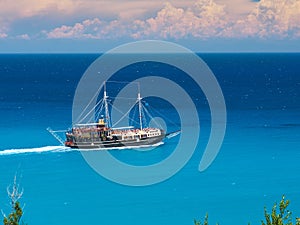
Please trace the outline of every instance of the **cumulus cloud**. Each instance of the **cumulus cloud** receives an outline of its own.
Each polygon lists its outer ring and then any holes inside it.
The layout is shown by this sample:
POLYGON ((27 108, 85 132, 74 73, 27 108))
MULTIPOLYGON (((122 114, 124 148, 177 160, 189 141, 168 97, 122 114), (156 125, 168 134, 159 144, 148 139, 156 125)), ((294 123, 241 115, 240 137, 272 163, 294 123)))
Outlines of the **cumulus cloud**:
POLYGON ((163 9, 159 11, 155 17, 147 19, 146 21, 142 21, 138 20, 134 22, 138 24, 143 28, 131 36, 138 38, 149 37, 153 36, 163 38, 174 38, 176 39, 190 37, 195 37, 206 38, 212 36, 219 36, 221 30, 227 25, 226 19, 226 15, 224 11, 224 6, 216 4, 211 0, 201 0, 203 1, 198 1, 191 7, 186 9, 182 8, 176 8, 168 2, 163 9))
MULTIPOLYGON (((85 39, 105 39, 129 37, 136 39, 158 38, 165 39, 186 39, 190 38, 197 39, 222 38, 245 38, 249 37, 260 38, 300 38, 300 0, 262 0, 258 2, 249 0, 189 0, 185 1, 173 0, 168 3, 163 4, 159 1, 153 1, 133 0, 129 1, 113 0, 109 1, 103 0, 96 1, 92 0, 46 0, 42 1, 32 0, 20 0, 18 9, 8 0, 2 0, 0 3, 0 21, 3 20, 5 14, 10 15, 6 18, 20 17, 18 18, 31 17, 37 15, 47 15, 52 16, 56 14, 60 14, 66 16, 71 15, 77 21, 73 23, 69 21, 58 25, 52 29, 46 28, 41 33, 50 39, 66 38, 85 39), (77 18, 89 18, 80 20, 77 18), (16 13, 12 13, 14 9, 16 13)), ((0 30, 1 37, 7 37, 7 31, 0 30)), ((28 36, 23 36, 24 39, 31 38, 28 36)))
POLYGON ((93 26, 90 24, 98 24, 99 26, 101 25, 101 21, 97 18, 92 21, 88 20, 86 20, 81 23, 77 23, 73 26, 68 26, 64 25, 60 27, 56 28, 47 34, 47 37, 50 38, 84 38, 82 37, 92 38, 94 35, 90 32, 88 32, 90 26, 91 27, 93 26))
POLYGON ((218 4, 224 5, 226 6, 225 10, 229 17, 230 17, 233 19, 239 18, 243 16, 247 15, 252 11, 255 6, 255 0, 216 0, 214 1, 218 4))
POLYGON ((120 21, 114 20, 109 22, 103 21, 97 18, 92 19, 88 19, 76 24, 72 26, 68 26, 64 25, 60 27, 56 28, 49 32, 44 31, 47 37, 51 39, 69 38, 82 39, 101 39, 116 38, 126 36, 127 32, 124 25, 120 21))
MULTIPOLYGON (((168 3, 162 10, 157 13, 156 17, 148 19, 144 21, 137 21, 143 29, 134 34, 134 37, 138 38, 150 36, 157 36, 161 38, 179 38, 190 37, 203 39, 220 37, 225 38, 245 38, 249 37, 260 38, 289 38, 291 39, 300 38, 300 1, 292 0, 278 1, 280 0, 262 0, 258 2, 251 2, 255 7, 248 14, 240 16, 238 19, 229 15, 226 5, 218 4, 211 0, 199 0, 190 8, 184 9, 175 7, 168 3)), ((247 11, 251 8, 247 6, 247 11)))
POLYGON ((244 19, 238 20, 236 24, 231 28, 232 31, 231 36, 236 37, 243 37, 247 36, 251 37, 268 38, 272 37, 279 38, 284 38, 288 37, 293 38, 300 38, 300 1, 290 0, 283 1, 265 0, 261 0, 256 6, 256 8, 244 19))
POLYGON ((124 36, 129 36, 136 39, 149 38, 172 38, 176 39, 188 37, 196 37, 207 38, 213 36, 220 36, 221 32, 226 26, 227 23, 223 5, 219 5, 210 0, 200 0, 190 7, 188 8, 175 7, 170 3, 166 3, 162 9, 156 13, 156 15, 145 20, 138 19, 133 21, 114 20, 110 22, 101 21, 97 18, 83 21, 72 26, 68 26, 64 25, 47 33, 47 38, 108 38, 124 36))

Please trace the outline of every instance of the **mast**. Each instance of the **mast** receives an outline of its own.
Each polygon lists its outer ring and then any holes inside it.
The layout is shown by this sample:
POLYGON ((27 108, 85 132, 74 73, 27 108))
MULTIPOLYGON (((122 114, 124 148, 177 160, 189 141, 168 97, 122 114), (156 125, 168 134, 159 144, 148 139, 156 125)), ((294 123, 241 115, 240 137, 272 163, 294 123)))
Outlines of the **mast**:
POLYGON ((109 118, 108 102, 107 101, 108 98, 106 90, 106 82, 104 82, 104 95, 103 99, 105 108, 105 118, 107 125, 107 127, 110 127, 109 118))
POLYGON ((142 107, 141 98, 142 100, 140 93, 140 86, 138 83, 138 92, 139 90, 138 94, 138 98, 137 101, 138 99, 139 114, 140 129, 141 130, 143 129, 142 122, 142 107))

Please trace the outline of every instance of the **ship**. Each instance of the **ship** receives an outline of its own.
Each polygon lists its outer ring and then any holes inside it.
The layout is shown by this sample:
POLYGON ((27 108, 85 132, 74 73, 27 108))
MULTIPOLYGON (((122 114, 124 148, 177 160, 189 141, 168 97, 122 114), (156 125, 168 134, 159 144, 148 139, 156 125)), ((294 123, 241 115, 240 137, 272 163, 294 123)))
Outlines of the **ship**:
POLYGON ((65 131, 65 142, 50 128, 46 128, 56 139, 67 147, 81 149, 114 149, 122 147, 130 148, 145 147, 153 146, 163 142, 162 141, 166 138, 173 137, 180 133, 180 129, 174 132, 168 133, 163 129, 158 127, 152 127, 144 126, 142 119, 143 115, 143 107, 142 98, 140 92, 140 88, 138 88, 137 98, 135 103, 138 108, 138 126, 114 127, 110 126, 110 116, 108 104, 109 100, 106 89, 106 84, 104 83, 103 97, 101 100, 102 106, 99 108, 104 108, 104 114, 93 123, 79 123, 75 124, 69 129, 65 131))

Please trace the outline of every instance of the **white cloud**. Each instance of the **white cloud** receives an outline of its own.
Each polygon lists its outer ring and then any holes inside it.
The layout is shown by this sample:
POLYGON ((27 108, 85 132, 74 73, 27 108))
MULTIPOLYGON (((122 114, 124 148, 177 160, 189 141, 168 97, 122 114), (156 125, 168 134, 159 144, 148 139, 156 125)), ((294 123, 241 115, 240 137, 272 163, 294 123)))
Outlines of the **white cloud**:
POLYGON ((8 37, 7 30, 8 30, 6 25, 5 22, 1 21, 1 18, 0 21, 0 37, 1 39, 4 38, 8 37))
MULTIPOLYGON (((130 0, 96 0, 46 0, 42 1, 32 0, 19 0, 17 8, 15 2, 8 0, 0 0, 0 25, 5 23, 8 28, 11 21, 42 15, 45 19, 54 17, 59 15, 62 18, 72 17, 74 20, 69 20, 63 24, 59 24, 55 29, 44 28, 43 34, 52 39, 63 38, 87 39, 91 38, 104 39, 128 37, 136 39, 152 38, 173 39, 179 39, 240 38, 250 37, 259 38, 300 38, 300 0, 262 0, 259 2, 254 2, 250 0, 189 0, 185 1, 173 0, 165 4, 159 1, 130 0), (69 21, 77 21, 73 23, 69 21)), ((3 38, 7 37, 9 29, 4 30, 0 28, 0 33, 3 38)), ((18 38, 29 39, 28 35, 18 35, 18 38)), ((26 31, 26 33, 30 33, 31 37, 38 36, 26 31)))
POLYGON ((0 39, 8 37, 9 36, 5 33, 1 33, 0 31, 0 39))
POLYGON ((216 0, 214 1, 218 4, 225 5, 225 10, 228 15, 229 16, 233 19, 239 18, 242 16, 248 15, 251 11, 255 8, 256 2, 255 2, 251 0, 216 0))
POLYGON ((146 21, 141 21, 137 20, 135 22, 140 24, 143 28, 143 30, 136 32, 132 37, 139 38, 151 36, 149 37, 154 36, 162 38, 176 38, 174 39, 189 37, 194 37, 207 38, 213 36, 219 36, 221 31, 225 26, 227 24, 226 17, 224 10, 224 6, 216 4, 211 0, 206 0, 202 1, 198 0, 192 7, 186 9, 182 8, 176 8, 168 2, 163 9, 159 11, 155 17, 147 19, 146 21))
POLYGON ((27 34, 23 34, 19 35, 16 37, 17 39, 30 40, 31 39, 29 35, 27 34))
POLYGON ((64 25, 54 29, 47 34, 47 38, 101 38, 105 39, 110 38, 115 38, 125 36, 132 37, 136 39, 149 38, 174 38, 176 39, 188 37, 201 38, 206 38, 214 36, 220 36, 221 32, 226 26, 227 22, 224 10, 224 6, 216 4, 211 0, 200 1, 200 0, 190 7, 188 8, 175 7, 170 3, 166 3, 164 7, 153 17, 144 20, 138 19, 133 21, 121 20, 121 19, 108 22, 101 21, 96 18, 92 20, 86 20, 71 26, 64 25))
POLYGON ((98 18, 96 18, 92 20, 85 20, 81 23, 77 23, 73 26, 68 26, 64 25, 60 27, 54 29, 48 33, 47 32, 47 37, 50 38, 93 38, 97 32, 102 23, 98 18))
POLYGON ((300 38, 300 1, 288 0, 283 1, 265 0, 261 0, 256 6, 256 8, 244 19, 238 20, 236 24, 232 28, 232 37, 243 37, 247 36, 251 37, 268 38, 272 37, 279 38, 300 38))
POLYGON ((92 19, 88 19, 76 24, 72 26, 68 26, 64 25, 60 27, 56 28, 49 32, 44 32, 49 39, 71 38, 80 39, 105 39, 116 38, 128 35, 129 31, 126 26, 119 21, 115 20, 109 22, 103 21, 97 18, 92 19))

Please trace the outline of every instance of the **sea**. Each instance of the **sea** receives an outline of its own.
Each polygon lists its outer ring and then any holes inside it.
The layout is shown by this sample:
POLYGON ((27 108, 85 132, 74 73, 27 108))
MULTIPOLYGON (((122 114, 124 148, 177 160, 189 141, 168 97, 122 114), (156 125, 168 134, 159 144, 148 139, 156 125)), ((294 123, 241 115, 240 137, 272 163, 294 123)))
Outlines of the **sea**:
MULTIPOLYGON (((50 127, 54 130, 64 130, 73 126, 72 113, 74 96, 82 77, 90 66, 102 54, 0 54, 0 208, 3 214, 8 215, 11 211, 10 200, 6 191, 12 188, 15 177, 22 196, 19 200, 25 213, 21 219, 29 225, 80 225, 84 224, 161 225, 171 224, 178 225, 193 225, 194 219, 202 221, 207 213, 209 224, 231 225, 254 224, 259 225, 264 218, 264 206, 270 212, 274 204, 279 202, 283 195, 290 200, 289 209, 292 213, 293 222, 300 214, 300 96, 299 53, 202 53, 198 55, 211 70, 222 91, 226 108, 226 126, 225 135, 218 153, 207 169, 199 171, 199 162, 203 156, 212 131, 212 109, 205 92, 184 71, 171 65, 152 61, 139 62, 120 69, 112 76, 110 80, 131 82, 136 79, 151 75, 165 78, 177 84, 191 100, 193 109, 197 112, 198 117, 189 117, 191 109, 184 97, 177 99, 180 104, 176 105, 169 103, 165 97, 153 95, 143 99, 149 108, 155 109, 156 115, 168 132, 179 130, 184 125, 191 141, 197 143, 191 155, 182 166, 178 166, 176 159, 171 166, 178 167, 171 176, 147 184, 143 183, 147 177, 155 180, 168 172, 163 170, 167 167, 147 173, 141 172, 134 185, 130 184, 131 175, 125 170, 118 173, 124 183, 111 179, 93 168, 80 151, 62 146, 46 129, 50 127), (186 124, 181 123, 186 118, 186 124)), ((189 145, 179 145, 181 138, 186 134, 182 133, 172 138, 164 140, 162 144, 155 147, 104 151, 121 164, 132 165, 136 171, 162 163, 178 150, 183 154, 191 150, 189 145)), ((103 170, 110 170, 108 163, 95 160, 103 170)), ((125 86, 121 85, 109 95, 114 96, 125 86)), ((162 86, 171 97, 174 91, 162 86)))

